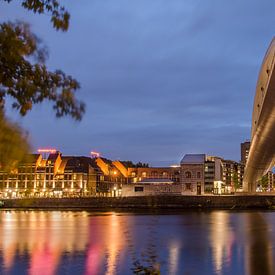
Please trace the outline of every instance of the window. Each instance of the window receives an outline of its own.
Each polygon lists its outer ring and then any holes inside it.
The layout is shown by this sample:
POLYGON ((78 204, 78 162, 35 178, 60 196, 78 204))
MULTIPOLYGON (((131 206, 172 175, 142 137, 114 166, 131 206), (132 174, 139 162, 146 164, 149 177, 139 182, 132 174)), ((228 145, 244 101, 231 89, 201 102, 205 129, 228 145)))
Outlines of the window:
POLYGON ((197 178, 201 178, 201 172, 197 172, 197 178))
POLYGON ((142 172, 142 177, 146 177, 147 176, 146 172, 142 172))
POLYGON ((191 178, 191 173, 192 172, 189 171, 185 172, 185 178, 191 178))
POLYGON ((134 191, 137 192, 143 192, 144 191, 144 187, 142 186, 135 186, 134 191))

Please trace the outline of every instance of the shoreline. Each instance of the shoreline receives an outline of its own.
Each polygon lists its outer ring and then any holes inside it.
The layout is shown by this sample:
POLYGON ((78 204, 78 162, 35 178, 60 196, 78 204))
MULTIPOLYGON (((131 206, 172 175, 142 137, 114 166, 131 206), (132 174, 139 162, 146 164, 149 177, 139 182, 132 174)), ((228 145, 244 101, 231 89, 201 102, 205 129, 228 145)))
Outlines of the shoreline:
POLYGON ((275 210, 275 195, 226 195, 224 196, 214 195, 204 196, 153 196, 131 197, 93 197, 71 198, 32 198, 10 199, 0 199, 5 204, 0 208, 1 210, 14 209, 18 209, 25 210, 29 209, 36 210, 34 209, 48 210, 52 209, 57 210, 79 210, 110 211, 119 209, 124 211, 125 210, 166 210, 211 209, 238 210, 260 209, 263 210, 275 210))

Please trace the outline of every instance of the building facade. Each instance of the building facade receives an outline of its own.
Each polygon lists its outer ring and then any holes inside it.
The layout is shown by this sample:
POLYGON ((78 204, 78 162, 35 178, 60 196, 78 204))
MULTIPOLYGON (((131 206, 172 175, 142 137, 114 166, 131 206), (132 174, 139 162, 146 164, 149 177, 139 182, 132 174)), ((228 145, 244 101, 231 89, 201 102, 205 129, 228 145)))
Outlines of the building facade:
POLYGON ((180 167, 137 167, 139 168, 134 167, 130 167, 126 170, 128 171, 127 175, 129 179, 130 182, 135 183, 141 181, 145 179, 168 179, 175 183, 179 183, 180 181, 180 167))
POLYGON ((16 170, 10 172, 0 171, 0 197, 7 198, 40 197, 65 197, 100 196, 118 196, 121 192, 121 185, 127 181, 127 180, 108 160, 94 159, 87 157, 63 156, 59 151, 52 153, 34 154, 27 156, 25 160, 20 164, 16 170))
POLYGON ((245 167, 248 158, 250 147, 250 143, 251 145, 250 141, 246 141, 242 143, 241 144, 241 162, 245 167))
MULTIPOLYGON (((237 191, 241 191, 244 171, 244 164, 229 160, 225 160, 218 157, 207 156, 204 154, 186 154, 181 161, 179 166, 167 167, 136 167, 131 161, 114 161, 100 157, 63 156, 60 152, 51 150, 50 152, 44 151, 42 153, 29 155, 15 170, 8 172, 0 171, 0 197, 5 198, 44 197, 58 197, 111 196, 113 197, 131 195, 135 196, 146 195, 180 194, 185 195, 218 194, 230 194, 237 191)), ((274 186, 274 175, 271 171, 259 184, 262 190, 267 191, 273 190, 274 186)))
POLYGON ((218 157, 208 156, 207 155, 205 162, 204 170, 205 188, 205 193, 212 194, 210 193, 216 194, 220 194, 222 193, 223 179, 223 172, 222 159, 218 157))
POLYGON ((224 193, 231 193, 239 191, 241 191, 243 186, 243 182, 244 168, 245 168, 244 164, 235 161, 229 160, 222 160, 223 170, 224 193))
POLYGON ((148 178, 136 183, 127 184, 122 186, 122 196, 148 196, 169 195, 182 195, 182 184, 173 182, 173 181, 166 179, 162 179, 158 178, 156 179, 150 178, 151 179, 148 178))
POLYGON ((204 166, 206 158, 207 157, 203 154, 186 154, 181 161, 180 166, 180 181, 182 185, 183 194, 186 195, 199 195, 204 194, 204 166))

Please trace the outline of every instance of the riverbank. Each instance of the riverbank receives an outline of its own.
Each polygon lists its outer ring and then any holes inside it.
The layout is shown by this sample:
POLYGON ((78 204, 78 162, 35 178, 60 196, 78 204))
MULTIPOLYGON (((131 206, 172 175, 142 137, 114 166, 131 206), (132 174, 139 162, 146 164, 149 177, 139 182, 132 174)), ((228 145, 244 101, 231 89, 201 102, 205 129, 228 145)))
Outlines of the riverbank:
POLYGON ((23 209, 91 209, 95 210, 118 209, 275 209, 275 195, 229 195, 227 196, 157 196, 135 197, 106 197, 72 198, 35 198, 13 199, 4 199, 0 200, 5 204, 0 208, 2 209, 18 208, 23 209))

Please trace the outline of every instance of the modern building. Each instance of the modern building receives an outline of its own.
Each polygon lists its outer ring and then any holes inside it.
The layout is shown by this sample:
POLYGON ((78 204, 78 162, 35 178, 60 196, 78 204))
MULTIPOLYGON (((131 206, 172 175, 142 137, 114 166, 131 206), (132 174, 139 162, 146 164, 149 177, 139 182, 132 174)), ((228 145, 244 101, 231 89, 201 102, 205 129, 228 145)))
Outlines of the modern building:
POLYGON ((246 164, 248 158, 250 147, 250 143, 251 145, 250 141, 246 140, 248 141, 242 142, 240 148, 241 146, 241 162, 243 165, 247 165, 246 164))
POLYGON ((242 190, 243 182, 244 168, 244 164, 235 161, 229 160, 222 160, 223 170, 223 181, 225 185, 224 188, 224 193, 231 193, 242 190))
POLYGON ((186 154, 181 161, 180 166, 180 182, 183 186, 183 191, 182 193, 186 195, 199 195, 204 194, 204 167, 206 158, 205 154, 186 154))
POLYGON ((275 173, 274 175, 273 171, 270 171, 264 175, 261 179, 257 181, 257 186, 256 191, 259 192, 272 192, 274 190, 275 186, 275 173))
POLYGON ((151 178, 146 178, 148 179, 143 179, 142 181, 135 183, 127 184, 122 186, 122 196, 146 196, 167 195, 181 195, 182 193, 182 184, 176 183, 175 184, 172 180, 159 178, 155 179, 151 178))
POLYGON ((208 156, 206 156, 204 171, 204 180, 205 178, 204 189, 205 193, 208 193, 221 194, 224 185, 223 180, 223 170, 222 159, 218 157, 208 156))

